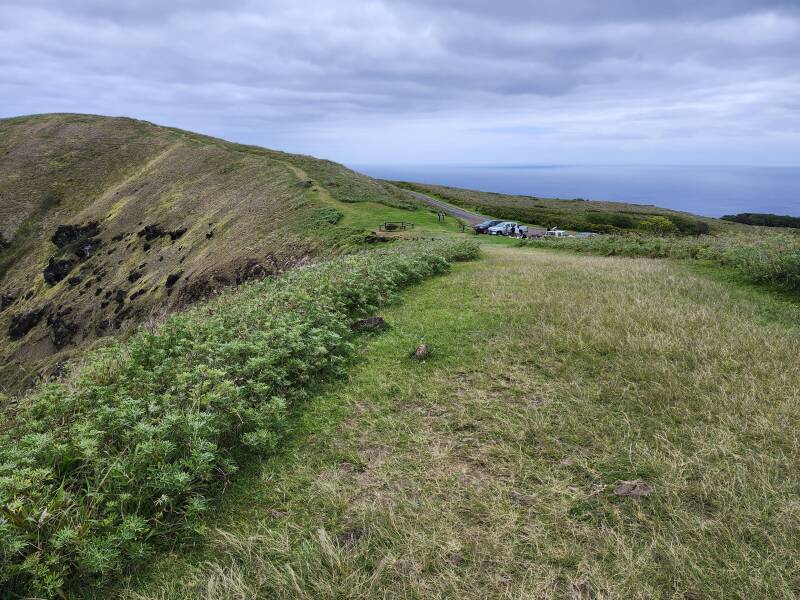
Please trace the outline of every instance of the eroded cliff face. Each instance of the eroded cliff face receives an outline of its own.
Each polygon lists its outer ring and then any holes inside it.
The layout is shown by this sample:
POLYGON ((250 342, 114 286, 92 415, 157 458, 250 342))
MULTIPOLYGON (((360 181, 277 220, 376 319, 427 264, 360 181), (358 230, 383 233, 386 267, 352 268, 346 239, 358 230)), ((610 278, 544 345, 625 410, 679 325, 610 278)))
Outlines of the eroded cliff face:
POLYGON ((137 325, 207 297, 223 287, 275 275, 317 256, 336 252, 351 230, 315 216, 327 208, 316 200, 324 184, 311 178, 327 179, 336 190, 325 197, 360 195, 362 199, 391 202, 403 197, 399 191, 356 174, 334 163, 236 144, 129 119, 73 115, 41 115, 0 121, 0 389, 18 390, 42 374, 57 373, 62 364, 107 336, 124 332, 137 325))

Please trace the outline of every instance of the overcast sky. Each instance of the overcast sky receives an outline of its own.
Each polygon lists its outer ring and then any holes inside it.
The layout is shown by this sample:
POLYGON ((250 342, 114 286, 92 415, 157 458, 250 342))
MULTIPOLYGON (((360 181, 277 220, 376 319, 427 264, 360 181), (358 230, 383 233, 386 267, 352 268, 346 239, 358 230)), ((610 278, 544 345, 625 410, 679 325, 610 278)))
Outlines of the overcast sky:
POLYGON ((79 112, 130 116, 278 149, 308 153, 353 164, 552 164, 556 163, 753 164, 800 165, 800 0, 605 0, 507 0, 276 1, 146 0, 0 0, 0 116, 47 112, 79 112))

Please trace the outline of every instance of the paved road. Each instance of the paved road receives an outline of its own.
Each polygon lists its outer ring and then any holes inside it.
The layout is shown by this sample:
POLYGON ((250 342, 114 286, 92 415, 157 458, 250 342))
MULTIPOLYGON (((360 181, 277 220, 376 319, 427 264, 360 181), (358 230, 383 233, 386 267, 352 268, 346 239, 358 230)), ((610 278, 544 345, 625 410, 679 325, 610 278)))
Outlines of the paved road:
POLYGON ((408 192, 418 200, 425 203, 469 224, 474 225, 486 221, 486 217, 477 214, 461 208, 457 207, 424 194, 418 192, 410 191, 408 192))
MULTIPOLYGON (((467 223, 471 226, 484 222, 487 218, 478 214, 447 203, 422 193, 406 190, 415 198, 450 215, 467 223)), ((533 227, 529 227, 529 235, 543 235, 547 229, 533 227)))

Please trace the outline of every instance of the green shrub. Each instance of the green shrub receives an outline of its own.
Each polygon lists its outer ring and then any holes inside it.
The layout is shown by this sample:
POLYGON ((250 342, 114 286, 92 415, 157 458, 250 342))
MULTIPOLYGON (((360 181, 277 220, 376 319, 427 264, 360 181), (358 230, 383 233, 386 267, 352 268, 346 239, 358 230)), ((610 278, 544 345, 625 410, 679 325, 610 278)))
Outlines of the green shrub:
POLYGON ((392 300, 399 289, 449 269, 449 261, 473 259, 478 253, 476 244, 464 240, 395 245, 297 270, 277 279, 247 285, 168 320, 154 333, 145 332, 89 355, 82 367, 67 380, 41 386, 0 417, 0 598, 16 593, 55 596, 73 579, 108 576, 133 562, 146 559, 160 541, 191 533, 217 491, 237 469, 238 449, 265 455, 279 448, 288 415, 320 381, 340 373, 353 348, 350 322, 392 300))
POLYGON ((677 233, 678 229, 676 225, 668 218, 661 216, 651 216, 641 221, 638 226, 642 231, 661 236, 677 233))
POLYGON ((704 235, 710 233, 711 229, 708 222, 698 219, 676 215, 668 215, 667 217, 675 226, 680 233, 686 235, 704 235))
POLYGON ((314 224, 321 223, 336 224, 345 216, 338 210, 332 207, 325 207, 315 211, 314 216, 313 215, 314 224))

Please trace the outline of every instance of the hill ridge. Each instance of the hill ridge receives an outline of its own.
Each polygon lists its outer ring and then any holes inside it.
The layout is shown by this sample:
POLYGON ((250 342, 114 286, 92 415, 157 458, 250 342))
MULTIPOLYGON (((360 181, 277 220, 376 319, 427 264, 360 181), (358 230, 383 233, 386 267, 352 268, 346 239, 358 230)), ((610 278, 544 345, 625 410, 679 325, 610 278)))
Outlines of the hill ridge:
POLYGON ((131 118, 62 113, 0 119, 0 286, 0 387, 13 391, 39 374, 59 372, 61 364, 111 334, 117 335, 147 320, 211 295, 221 287, 276 274, 318 257, 336 254, 361 245, 369 233, 341 218, 345 212, 356 214, 373 203, 415 210, 416 203, 398 188, 356 173, 337 163, 228 141, 131 118), (59 226, 83 226, 96 222, 97 232, 63 248, 50 241, 59 226), (80 256, 78 242, 89 244, 80 256))

